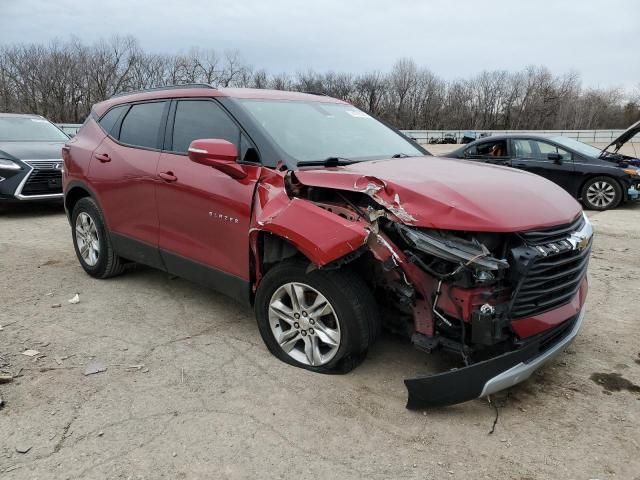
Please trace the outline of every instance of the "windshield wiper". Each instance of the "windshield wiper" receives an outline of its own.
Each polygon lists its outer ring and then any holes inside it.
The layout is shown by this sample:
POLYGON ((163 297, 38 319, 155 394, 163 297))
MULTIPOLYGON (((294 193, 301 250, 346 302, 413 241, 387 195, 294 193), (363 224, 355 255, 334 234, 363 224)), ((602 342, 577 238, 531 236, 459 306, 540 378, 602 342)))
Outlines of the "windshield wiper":
POLYGON ((336 166, 339 165, 347 165, 358 162, 354 160, 342 157, 328 157, 323 160, 319 160, 299 161, 297 164, 298 166, 309 165, 336 166))
POLYGON ((391 158, 407 158, 411 156, 405 153, 398 153, 393 155, 392 154, 391 158))

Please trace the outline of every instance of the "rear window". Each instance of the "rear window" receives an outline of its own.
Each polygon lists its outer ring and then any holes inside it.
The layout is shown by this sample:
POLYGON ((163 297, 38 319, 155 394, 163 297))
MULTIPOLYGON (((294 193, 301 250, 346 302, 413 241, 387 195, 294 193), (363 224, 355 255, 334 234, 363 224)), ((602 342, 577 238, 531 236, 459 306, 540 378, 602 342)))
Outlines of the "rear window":
POLYGON ((130 145, 148 148, 158 148, 163 114, 166 102, 153 102, 133 105, 123 120, 119 137, 120 142, 130 145))

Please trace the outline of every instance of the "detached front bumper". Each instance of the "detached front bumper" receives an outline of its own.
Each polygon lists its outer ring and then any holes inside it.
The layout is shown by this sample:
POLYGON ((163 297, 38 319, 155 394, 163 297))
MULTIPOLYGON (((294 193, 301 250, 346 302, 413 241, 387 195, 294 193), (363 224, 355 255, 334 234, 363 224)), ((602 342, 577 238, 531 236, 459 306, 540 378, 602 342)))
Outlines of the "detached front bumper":
POLYGON ((502 355, 458 369, 434 375, 404 380, 409 394, 407 405, 407 409, 417 409, 455 404, 486 396, 515 385, 529 378, 535 370, 556 357, 575 339, 582 324, 584 316, 584 305, 579 313, 552 331, 543 333, 523 343, 520 348, 502 355))

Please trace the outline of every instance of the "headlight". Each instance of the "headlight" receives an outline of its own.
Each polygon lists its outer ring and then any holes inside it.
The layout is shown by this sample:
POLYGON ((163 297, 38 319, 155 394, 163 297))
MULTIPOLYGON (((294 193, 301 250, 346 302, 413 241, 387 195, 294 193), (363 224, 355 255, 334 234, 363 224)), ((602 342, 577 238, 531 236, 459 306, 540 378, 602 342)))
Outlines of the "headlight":
POLYGON ((22 167, 18 164, 10 160, 0 158, 0 170, 20 170, 22 167))
POLYGON ((457 264, 462 263, 473 267, 480 270, 496 270, 508 268, 509 264, 504 260, 498 259, 492 256, 486 246, 476 240, 466 240, 447 233, 434 230, 428 231, 418 230, 397 224, 397 227, 404 239, 412 246, 418 250, 428 254, 457 264))
POLYGON ((622 170, 624 171, 624 172, 633 177, 640 177, 640 170, 632 168, 626 168, 622 170))

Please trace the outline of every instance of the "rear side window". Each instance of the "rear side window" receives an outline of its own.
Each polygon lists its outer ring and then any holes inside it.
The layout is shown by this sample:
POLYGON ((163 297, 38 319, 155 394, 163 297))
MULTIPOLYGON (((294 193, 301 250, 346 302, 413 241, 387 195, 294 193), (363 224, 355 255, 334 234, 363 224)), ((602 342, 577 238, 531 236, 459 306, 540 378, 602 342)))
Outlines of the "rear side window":
POLYGON ((126 108, 128 108, 128 105, 123 105, 110 109, 99 121, 100 125, 107 134, 113 134, 112 130, 114 126, 126 108))
POLYGON ((238 148, 240 133, 240 129, 216 102, 205 100, 184 100, 177 102, 172 141, 172 151, 182 153, 187 152, 189 146, 192 141, 198 139, 223 139, 235 144, 238 148))
POLYGON ((130 145, 149 148, 158 148, 158 143, 164 110, 166 102, 153 102, 133 105, 123 120, 119 138, 120 142, 130 145))

